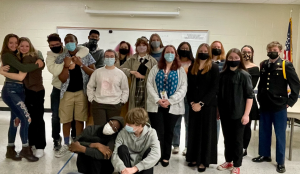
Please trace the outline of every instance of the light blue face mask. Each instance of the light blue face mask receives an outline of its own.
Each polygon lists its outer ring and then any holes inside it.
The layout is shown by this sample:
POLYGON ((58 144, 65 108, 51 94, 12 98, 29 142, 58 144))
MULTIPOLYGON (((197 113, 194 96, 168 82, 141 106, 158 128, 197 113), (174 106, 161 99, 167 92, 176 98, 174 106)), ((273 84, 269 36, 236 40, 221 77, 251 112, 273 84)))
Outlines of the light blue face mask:
POLYGON ((72 52, 73 51, 76 49, 76 43, 74 42, 70 42, 65 45, 66 49, 72 52))
POLYGON ((164 58, 165 58, 167 62, 173 62, 175 58, 175 54, 169 53, 165 53, 164 58))
POLYGON ((133 128, 134 127, 131 127, 127 125, 126 124, 125 129, 126 131, 130 133, 134 133, 135 132, 133 128))
POLYGON ((115 58, 105 58, 104 60, 104 64, 108 66, 113 66, 115 63, 115 58))

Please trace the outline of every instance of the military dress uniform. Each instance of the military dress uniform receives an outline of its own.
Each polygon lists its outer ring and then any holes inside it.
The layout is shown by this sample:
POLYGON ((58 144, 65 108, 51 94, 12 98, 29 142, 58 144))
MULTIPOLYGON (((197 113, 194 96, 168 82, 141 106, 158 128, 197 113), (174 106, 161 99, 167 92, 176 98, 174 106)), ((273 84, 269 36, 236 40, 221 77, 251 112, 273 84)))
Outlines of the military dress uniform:
POLYGON ((273 64, 268 59, 260 63, 261 70, 260 75, 260 81, 258 87, 258 91, 257 98, 260 105, 260 111, 261 111, 259 127, 259 156, 271 157, 271 148, 272 126, 272 122, 275 130, 276 138, 276 162, 280 165, 284 165, 285 158, 286 138, 287 116, 287 105, 291 107, 295 104, 298 98, 300 86, 300 82, 292 63, 285 60, 285 65, 283 68, 283 60, 279 57, 273 64), (288 95, 287 88, 288 84, 291 90, 290 96, 288 95), (284 72, 286 75, 286 80, 284 77, 284 72))

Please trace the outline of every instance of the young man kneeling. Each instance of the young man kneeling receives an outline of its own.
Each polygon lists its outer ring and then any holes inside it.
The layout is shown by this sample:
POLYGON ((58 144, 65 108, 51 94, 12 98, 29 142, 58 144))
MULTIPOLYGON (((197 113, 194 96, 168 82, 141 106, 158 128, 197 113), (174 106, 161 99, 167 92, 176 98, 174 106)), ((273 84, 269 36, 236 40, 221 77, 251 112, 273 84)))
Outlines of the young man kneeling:
POLYGON ((112 157, 112 163, 114 167, 116 172, 120 172, 122 174, 131 174, 135 173, 140 174, 153 174, 153 168, 159 160, 161 156, 160 149, 160 144, 155 129, 151 128, 150 124, 146 122, 149 120, 147 112, 141 108, 134 108, 128 112, 125 118, 126 124, 125 128, 119 133, 117 137, 114 151, 112 157))

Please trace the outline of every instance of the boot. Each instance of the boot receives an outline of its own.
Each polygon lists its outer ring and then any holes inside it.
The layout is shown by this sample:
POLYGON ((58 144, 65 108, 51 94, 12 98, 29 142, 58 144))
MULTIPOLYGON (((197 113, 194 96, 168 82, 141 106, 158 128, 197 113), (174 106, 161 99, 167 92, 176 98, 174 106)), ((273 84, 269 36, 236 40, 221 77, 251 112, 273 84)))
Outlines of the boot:
POLYGON ((30 147, 29 146, 27 147, 23 147, 20 153, 20 156, 27 159, 29 162, 35 162, 39 160, 40 159, 34 156, 32 151, 30 147))
POLYGON ((18 156, 17 152, 15 150, 15 146, 7 146, 6 158, 8 158, 16 161, 20 161, 23 159, 19 156, 18 156))

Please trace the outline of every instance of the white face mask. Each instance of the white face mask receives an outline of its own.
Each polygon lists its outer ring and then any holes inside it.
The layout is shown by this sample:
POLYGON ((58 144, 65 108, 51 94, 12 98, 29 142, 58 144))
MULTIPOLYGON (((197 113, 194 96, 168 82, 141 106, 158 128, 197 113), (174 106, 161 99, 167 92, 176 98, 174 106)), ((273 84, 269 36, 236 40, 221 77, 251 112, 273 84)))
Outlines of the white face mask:
POLYGON ((104 127, 103 132, 104 135, 111 135, 115 133, 113 129, 108 122, 104 127))

